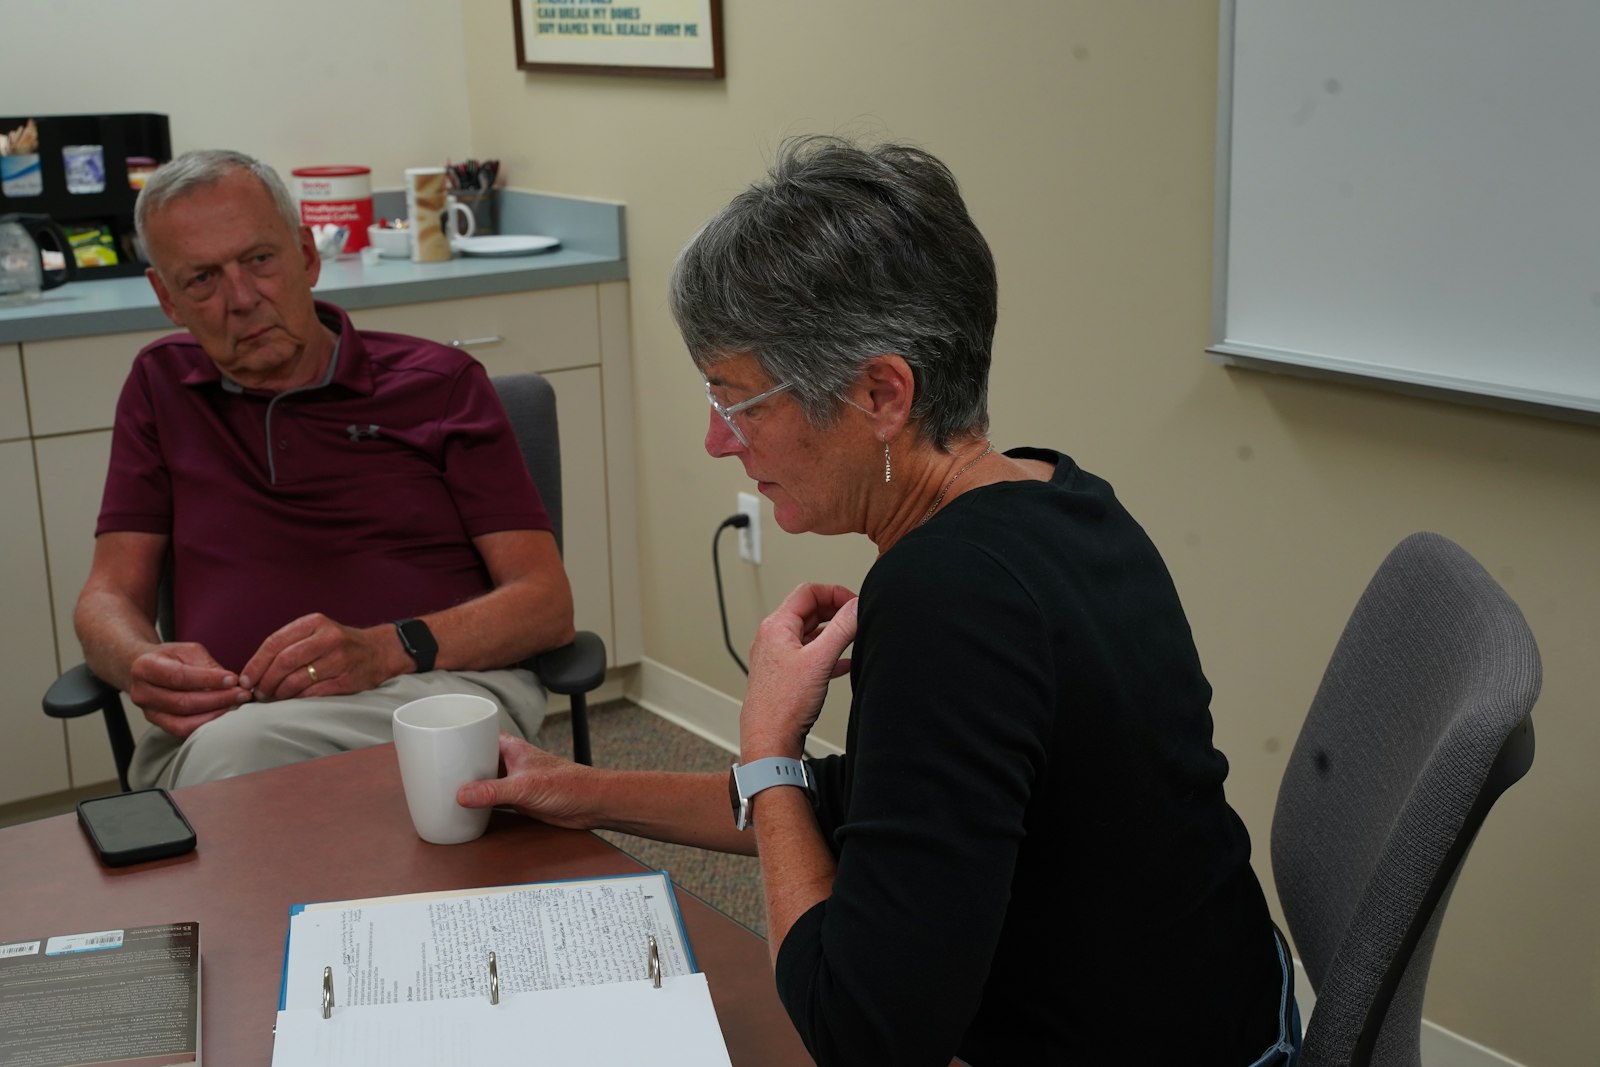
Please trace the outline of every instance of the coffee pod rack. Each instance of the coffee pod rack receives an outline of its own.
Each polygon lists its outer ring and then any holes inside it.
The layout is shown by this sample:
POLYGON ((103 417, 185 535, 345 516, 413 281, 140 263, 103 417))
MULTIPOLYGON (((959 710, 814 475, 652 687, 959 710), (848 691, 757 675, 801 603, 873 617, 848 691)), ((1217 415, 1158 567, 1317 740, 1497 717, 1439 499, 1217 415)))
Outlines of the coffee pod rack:
POLYGON ((172 158, 168 116, 154 113, 43 115, 0 117, 0 133, 17 129, 33 121, 38 137, 32 151, 8 155, 0 183, 0 214, 18 212, 46 214, 67 231, 103 227, 109 235, 109 251, 115 254, 116 263, 80 265, 77 280, 138 276, 146 267, 134 238, 133 208, 144 176, 153 167, 172 158))

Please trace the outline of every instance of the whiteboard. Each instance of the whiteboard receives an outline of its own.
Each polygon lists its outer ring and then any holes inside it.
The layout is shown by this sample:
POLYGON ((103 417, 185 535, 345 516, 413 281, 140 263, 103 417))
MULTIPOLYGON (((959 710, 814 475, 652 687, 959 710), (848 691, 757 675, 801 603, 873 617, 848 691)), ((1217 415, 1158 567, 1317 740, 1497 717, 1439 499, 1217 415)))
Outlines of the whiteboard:
POLYGON ((1216 267, 1211 350, 1232 362, 1352 375, 1411 388, 1600 413, 1600 0, 1224 0, 1220 37, 1216 267))

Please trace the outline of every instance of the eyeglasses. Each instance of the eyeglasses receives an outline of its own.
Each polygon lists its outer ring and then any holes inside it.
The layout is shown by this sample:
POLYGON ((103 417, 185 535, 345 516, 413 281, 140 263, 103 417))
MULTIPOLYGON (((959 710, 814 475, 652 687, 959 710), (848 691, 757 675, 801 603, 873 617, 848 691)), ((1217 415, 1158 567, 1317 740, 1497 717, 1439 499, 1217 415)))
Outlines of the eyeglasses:
POLYGON ((785 382, 755 396, 725 407, 713 396, 711 382, 706 382, 706 395, 711 408, 724 422, 743 447, 750 448, 750 443, 736 422, 734 416, 758 404, 791 388, 792 383, 785 382))

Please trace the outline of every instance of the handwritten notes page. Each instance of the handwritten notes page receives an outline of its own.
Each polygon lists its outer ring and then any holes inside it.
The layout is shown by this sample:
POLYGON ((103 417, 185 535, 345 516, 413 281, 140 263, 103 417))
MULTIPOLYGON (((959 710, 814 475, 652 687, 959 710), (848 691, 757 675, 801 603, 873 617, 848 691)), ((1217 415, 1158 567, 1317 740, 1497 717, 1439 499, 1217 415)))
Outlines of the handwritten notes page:
POLYGON ((660 873, 298 906, 292 914, 273 1064, 480 1064, 493 1054, 520 1059, 535 1050, 541 1063, 623 1064, 646 1054, 656 1063, 728 1063, 704 976, 696 973, 667 875, 660 873), (647 939, 656 939, 664 979, 659 990, 648 980, 647 939), (335 1006, 331 1020, 321 1017, 323 967, 332 968, 335 1006), (501 1003, 489 1005, 489 952, 495 952, 501 1003))
POLYGON ((488 954, 495 951, 501 993, 556 989, 647 978, 647 937, 655 935, 664 975, 689 974, 694 967, 667 874, 649 874, 304 905, 292 911, 282 1007, 321 1007, 322 968, 332 967, 336 1005, 355 1006, 488 996, 488 954))

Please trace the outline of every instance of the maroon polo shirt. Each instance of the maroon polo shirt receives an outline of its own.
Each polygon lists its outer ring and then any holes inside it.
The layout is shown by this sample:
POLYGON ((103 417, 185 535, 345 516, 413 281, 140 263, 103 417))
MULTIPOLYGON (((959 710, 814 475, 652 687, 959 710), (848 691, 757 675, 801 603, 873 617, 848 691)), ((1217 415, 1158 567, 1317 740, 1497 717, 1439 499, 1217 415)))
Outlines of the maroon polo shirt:
POLYGON ((404 335, 356 331, 342 310, 319 302, 318 315, 340 336, 333 365, 322 383, 281 393, 247 389, 226 378, 188 333, 164 337, 138 353, 118 403, 107 482, 96 532, 137 531, 171 536, 176 639, 202 643, 226 669, 240 671, 269 633, 314 610, 350 626, 368 626, 440 610, 487 592, 493 585, 471 539, 507 529, 549 530, 551 522, 534 488, 499 400, 481 365, 459 350, 404 335))

